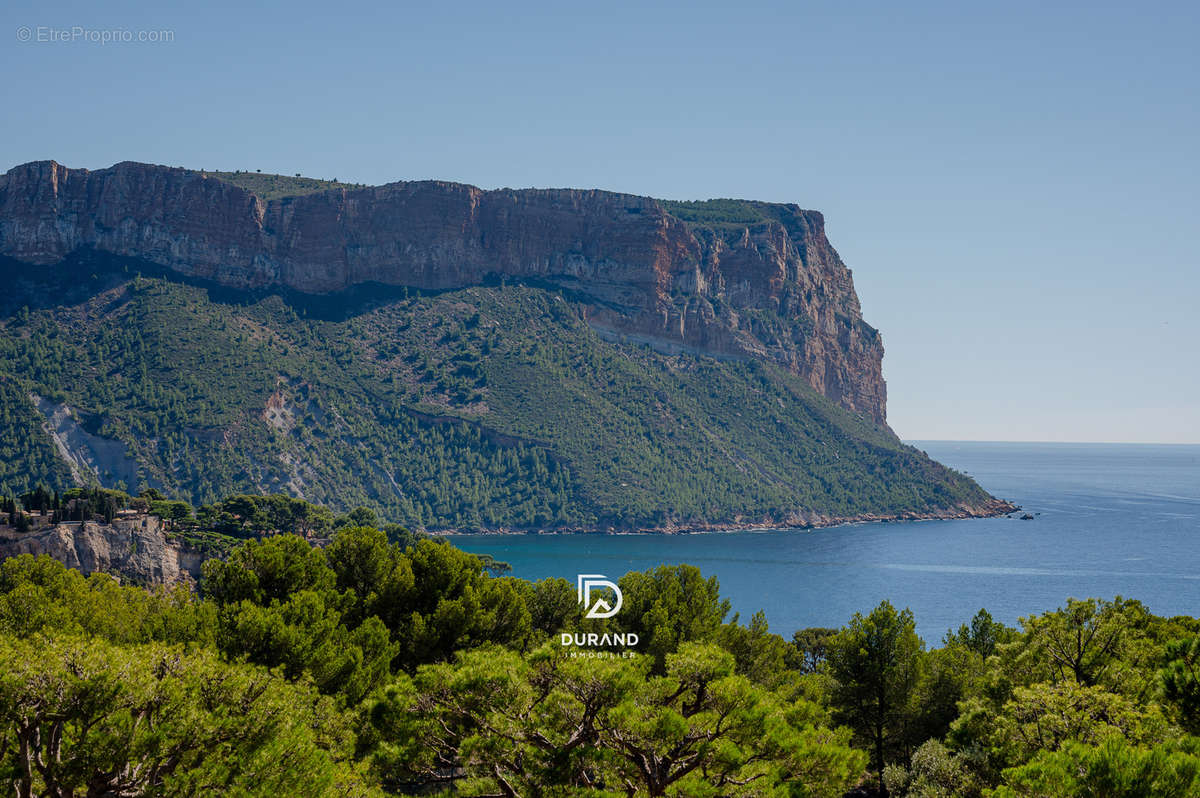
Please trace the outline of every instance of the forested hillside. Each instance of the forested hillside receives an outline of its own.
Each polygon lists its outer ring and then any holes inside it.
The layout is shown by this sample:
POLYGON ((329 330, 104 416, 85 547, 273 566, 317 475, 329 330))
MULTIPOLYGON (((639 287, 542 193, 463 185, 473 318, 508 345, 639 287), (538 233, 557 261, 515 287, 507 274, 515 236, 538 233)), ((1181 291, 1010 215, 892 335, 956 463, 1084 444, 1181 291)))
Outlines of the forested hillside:
POLYGON ((0 435, 9 456, 0 461, 0 493, 16 494, 43 482, 55 489, 90 480, 136 492, 147 487, 200 505, 234 492, 284 492, 340 508, 369 505, 410 526, 432 528, 629 528, 744 523, 823 523, 838 517, 953 515, 993 512, 997 507, 975 483, 900 443, 888 429, 833 404, 790 371, 758 361, 663 353, 599 338, 569 295, 528 284, 500 284, 429 294, 377 287, 330 296, 243 293, 173 278, 145 264, 93 255, 43 270, 6 260, 3 271, 11 290, 0 304, 0 435), (74 459, 72 474, 44 425, 74 459))

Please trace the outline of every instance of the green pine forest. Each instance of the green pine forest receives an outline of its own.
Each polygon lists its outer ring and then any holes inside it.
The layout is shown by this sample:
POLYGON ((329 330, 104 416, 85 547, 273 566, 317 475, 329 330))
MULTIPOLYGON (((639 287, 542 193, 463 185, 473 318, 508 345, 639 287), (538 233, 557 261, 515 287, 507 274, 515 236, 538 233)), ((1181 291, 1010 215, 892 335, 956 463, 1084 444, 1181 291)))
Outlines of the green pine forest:
POLYGON ((335 296, 239 293, 172 276, 147 264, 83 252, 52 268, 0 262, 10 292, 0 299, 0 495, 17 495, 43 483, 56 490, 95 483, 136 493, 148 488, 199 506, 233 493, 287 493, 342 510, 365 504, 413 529, 619 529, 782 520, 801 513, 834 517, 940 511, 989 499, 973 481, 901 443, 890 431, 832 404, 795 375, 773 365, 656 352, 599 339, 569 296, 531 285, 495 284, 433 294, 374 286, 335 296), (65 439, 86 442, 101 454, 72 471, 43 427, 57 413, 65 439))
MULTIPOLYGON (((678 796, 817 796, 1186 798, 1200 791, 1200 620, 1156 617, 1132 599, 1074 601, 1008 628, 982 610, 932 645, 916 636, 913 614, 884 602, 835 629, 814 628, 776 635, 762 615, 731 617, 717 580, 683 564, 627 574, 619 582, 626 603, 616 618, 584 620, 572 583, 557 578, 534 583, 490 574, 483 560, 437 540, 355 524, 370 512, 335 518, 331 541, 323 549, 284 531, 238 540, 225 558, 206 561, 198 588, 142 588, 99 573, 86 577, 45 556, 22 555, 0 562, 0 782, 16 796, 678 796), (637 634, 637 646, 585 649, 561 644, 563 631, 637 634)), ((232 496, 206 517, 325 525, 334 516, 286 500, 232 496)), ((97 491, 74 496, 103 510, 112 495, 97 491)))

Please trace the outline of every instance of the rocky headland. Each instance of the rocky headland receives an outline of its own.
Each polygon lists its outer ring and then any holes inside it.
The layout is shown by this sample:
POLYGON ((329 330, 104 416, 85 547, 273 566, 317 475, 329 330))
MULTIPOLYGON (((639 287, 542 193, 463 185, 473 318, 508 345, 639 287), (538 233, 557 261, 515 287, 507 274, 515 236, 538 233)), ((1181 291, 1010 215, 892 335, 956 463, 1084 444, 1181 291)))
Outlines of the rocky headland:
POLYGON ((343 187, 269 200, 210 173, 130 162, 93 172, 43 160, 16 167, 0 178, 0 254, 47 268, 81 249, 132 257, 229 287, 255 289, 279 286, 317 295, 370 283, 441 291, 497 280, 523 280, 560 289, 586 305, 588 322, 600 333, 664 349, 763 359, 785 365, 831 399, 884 425, 887 392, 881 372, 883 346, 878 332, 863 321, 851 274, 825 236, 822 214, 790 204, 744 203, 754 217, 744 223, 689 221, 670 204, 647 197, 592 190, 484 190, 468 185, 437 181, 403 182, 364 188, 343 187))

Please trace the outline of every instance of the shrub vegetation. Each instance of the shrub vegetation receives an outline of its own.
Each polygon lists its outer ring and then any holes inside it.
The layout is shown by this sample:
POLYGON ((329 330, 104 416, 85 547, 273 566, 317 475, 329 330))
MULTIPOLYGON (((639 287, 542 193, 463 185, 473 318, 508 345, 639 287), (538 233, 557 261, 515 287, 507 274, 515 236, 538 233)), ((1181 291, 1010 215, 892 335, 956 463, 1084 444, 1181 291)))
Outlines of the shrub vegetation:
POLYGON ((234 494, 291 494, 343 511, 365 505, 413 529, 594 529, 780 521, 790 518, 940 511, 987 501, 987 496, 970 478, 939 465, 877 425, 830 402, 799 377, 777 366, 658 352, 603 340, 588 326, 578 305, 550 290, 522 285, 486 286, 425 296, 376 287, 363 296, 251 295, 191 284, 163 276, 136 276, 148 266, 115 259, 76 259, 40 276, 9 262, 12 291, 0 303, 0 493, 17 496, 41 483, 60 491, 87 481, 136 493, 152 488, 196 506, 234 494), (62 438, 97 454, 72 476, 44 427, 51 418, 62 438))

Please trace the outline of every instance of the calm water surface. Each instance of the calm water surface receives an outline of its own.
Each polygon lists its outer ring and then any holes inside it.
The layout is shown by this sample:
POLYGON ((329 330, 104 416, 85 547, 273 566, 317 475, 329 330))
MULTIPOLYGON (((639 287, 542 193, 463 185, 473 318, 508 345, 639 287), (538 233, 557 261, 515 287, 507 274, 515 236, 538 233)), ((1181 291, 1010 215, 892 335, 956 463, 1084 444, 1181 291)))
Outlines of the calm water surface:
POLYGON ((663 564, 690 563, 719 578, 722 591, 745 622, 754 611, 763 609, 773 631, 786 635, 805 626, 841 626, 855 611, 866 611, 885 598, 915 611, 919 632, 932 644, 984 606, 998 619, 1014 624, 1018 617, 1059 607, 1067 597, 1111 597, 1117 594, 1140 599, 1159 615, 1200 614, 1200 446, 914 442, 937 460, 969 473, 993 494, 1021 505, 1036 520, 994 519, 851 525, 810 531, 737 532, 685 535, 451 537, 455 544, 471 552, 486 552, 512 564, 516 576, 534 580, 557 575, 572 580, 582 572, 614 576, 663 564))

